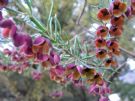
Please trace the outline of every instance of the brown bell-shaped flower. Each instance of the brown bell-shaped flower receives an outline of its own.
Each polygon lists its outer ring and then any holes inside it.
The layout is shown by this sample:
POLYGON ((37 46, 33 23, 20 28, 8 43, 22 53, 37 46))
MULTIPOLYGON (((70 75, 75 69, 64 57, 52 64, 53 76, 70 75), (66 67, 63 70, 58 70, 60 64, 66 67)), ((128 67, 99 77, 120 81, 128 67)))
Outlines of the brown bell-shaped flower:
POLYGON ((101 75, 98 73, 97 73, 94 78, 95 79, 95 83, 99 85, 103 85, 103 80, 102 75, 101 75))
POLYGON ((99 37, 103 37, 103 38, 107 36, 108 32, 109 32, 108 27, 104 26, 100 26, 97 28, 96 35, 99 37))
POLYGON ((92 68, 86 68, 82 70, 81 77, 92 79, 96 73, 96 70, 92 68))
POLYGON ((57 82, 58 83, 60 83, 64 81, 64 74, 65 70, 61 65, 57 65, 59 66, 56 66, 56 68, 51 68, 49 72, 49 73, 51 80, 53 80, 57 82))
POLYGON ((95 46, 98 48, 106 46, 106 40, 102 38, 97 38, 95 41, 95 46))
POLYGON ((111 58, 107 58, 109 59, 106 59, 104 63, 105 67, 115 66, 116 65, 116 61, 115 61, 111 58))
POLYGON ((79 80, 81 76, 79 71, 78 70, 76 65, 74 64, 70 64, 66 66, 65 75, 68 79, 75 80, 79 80))
POLYGON ((104 81, 103 82, 102 74, 101 76, 98 72, 92 79, 88 79, 87 82, 89 84, 96 84, 100 86, 102 86, 104 81))
POLYGON ((106 45, 109 50, 118 49, 119 47, 119 45, 117 41, 112 40, 108 40, 106 44, 106 45))
POLYGON ((42 63, 42 67, 45 69, 49 69, 53 66, 52 65, 48 59, 47 61, 43 61, 42 63))
POLYGON ((118 17, 113 16, 111 19, 111 24, 115 26, 121 26, 119 27, 123 26, 124 22, 124 16, 122 15, 118 17))
POLYGON ((44 54, 48 54, 51 48, 51 44, 49 40, 46 38, 40 36, 36 38, 33 43, 32 49, 33 53, 35 53, 40 52, 44 54))
POLYGON ((120 54, 120 49, 113 49, 112 52, 114 55, 119 56, 120 54))
POLYGON ((111 3, 110 7, 110 11, 112 15, 116 16, 114 17, 119 17, 120 16, 125 12, 126 12, 127 7, 125 3, 124 3, 119 0, 115 0, 115 1, 111 3))
POLYGON ((96 57, 100 59, 104 59, 107 55, 107 51, 104 49, 97 49, 96 53, 96 57))
POLYGON ((122 29, 120 27, 116 26, 111 26, 111 27, 109 31, 110 35, 113 36, 117 37, 121 36, 122 32, 122 29))
POLYGON ((72 79, 75 80, 79 80, 81 76, 78 70, 77 69, 73 72, 72 79))
POLYGON ((104 22, 108 22, 111 18, 111 15, 107 8, 104 8, 100 9, 97 15, 97 18, 102 21, 104 22))

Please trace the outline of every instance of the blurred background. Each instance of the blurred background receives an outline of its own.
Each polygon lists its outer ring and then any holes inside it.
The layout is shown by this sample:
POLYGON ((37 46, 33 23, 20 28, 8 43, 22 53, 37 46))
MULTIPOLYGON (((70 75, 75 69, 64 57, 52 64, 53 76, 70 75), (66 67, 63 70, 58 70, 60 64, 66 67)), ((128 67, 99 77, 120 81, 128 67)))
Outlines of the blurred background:
MULTIPOLYGON (((98 96, 94 96, 87 93, 83 88, 75 87, 71 84, 65 85, 64 86, 56 83, 55 82, 50 80, 49 76, 45 73, 44 76, 41 80, 37 81, 33 80, 31 76, 27 75, 21 75, 17 73, 7 73, 0 72, 0 101, 98 101, 98 96), (58 93, 58 96, 55 96, 56 93, 58 93)), ((108 7, 111 1, 112 0, 54 0, 53 4, 54 4, 52 15, 53 16, 55 16, 55 14, 60 22, 62 28, 63 38, 68 34, 68 38, 69 38, 76 34, 80 34, 81 32, 82 38, 83 38, 89 41, 89 46, 90 50, 93 50, 93 46, 91 42, 91 38, 94 34, 95 35, 96 28, 102 23, 97 20, 96 15, 98 10, 103 7, 108 7), (85 8, 84 10, 84 6, 85 4, 85 8), (82 13, 83 10, 83 15, 82 13)), ((129 19, 126 19, 124 27, 124 31, 122 37, 120 38, 121 54, 117 59, 118 63, 120 64, 124 64, 122 68, 113 76, 110 86, 112 90, 112 94, 110 96, 109 94, 110 101, 135 101, 135 17, 133 17, 129 19)), ((45 25, 47 24, 48 16, 50 12, 51 4, 51 0, 32 0, 32 4, 33 16, 34 16, 38 19, 45 25)), ((22 15, 11 12, 6 12, 6 10, 2 11, 5 17, 10 16, 8 15, 13 16, 16 21, 18 21, 18 23, 22 24, 25 30, 26 31, 31 34, 35 33, 39 33, 37 31, 32 29, 28 24, 26 21, 27 21, 27 16, 22 15)), ((24 7, 26 7, 25 0, 9 0, 10 2, 9 7, 17 11, 22 11, 20 12, 26 13, 24 7)), ((0 50, 1 50, 6 47, 10 47, 9 46, 10 43, 3 43, 3 39, 4 38, 0 37, 0 50)), ((129 4, 129 0, 122 0, 128 4, 129 4)))

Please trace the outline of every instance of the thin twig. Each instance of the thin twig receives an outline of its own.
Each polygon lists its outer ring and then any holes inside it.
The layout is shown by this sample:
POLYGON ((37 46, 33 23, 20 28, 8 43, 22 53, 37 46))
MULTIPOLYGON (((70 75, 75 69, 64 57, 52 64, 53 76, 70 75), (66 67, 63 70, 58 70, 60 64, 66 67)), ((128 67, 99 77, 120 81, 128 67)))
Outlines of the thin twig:
POLYGON ((109 86, 110 84, 110 82, 112 82, 113 81, 115 77, 118 77, 116 76, 120 73, 118 71, 121 71, 123 67, 128 63, 125 62, 119 66, 116 70, 116 71, 115 71, 109 76, 108 81, 109 81, 111 81, 109 82, 108 83, 109 86))
POLYGON ((76 25, 80 25, 80 21, 84 13, 85 9, 87 5, 87 0, 85 0, 84 3, 84 5, 81 13, 76 22, 76 25))
POLYGON ((130 56, 134 58, 135 58, 135 54, 121 47, 120 46, 120 50, 130 56))

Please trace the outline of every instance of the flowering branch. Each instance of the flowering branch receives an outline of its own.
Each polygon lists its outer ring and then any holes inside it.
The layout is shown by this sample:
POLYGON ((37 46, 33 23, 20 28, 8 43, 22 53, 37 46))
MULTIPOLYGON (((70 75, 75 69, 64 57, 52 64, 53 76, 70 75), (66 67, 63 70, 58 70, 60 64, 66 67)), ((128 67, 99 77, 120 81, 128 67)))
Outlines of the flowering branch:
MULTIPOLYGON (((91 87, 88 88, 89 92, 100 96, 100 101, 108 101, 108 97, 107 99, 106 95, 111 92, 107 85, 105 78, 105 74, 107 70, 112 69, 112 67, 118 67, 117 62, 114 57, 120 55, 120 50, 124 51, 130 55, 134 56, 135 55, 119 47, 118 39, 122 35, 125 16, 127 17, 131 16, 132 9, 128 12, 127 5, 123 2, 118 0, 112 2, 109 8, 101 8, 97 15, 98 20, 102 22, 100 26, 96 29, 96 33, 94 37, 89 39, 95 42, 92 45, 95 50, 88 50, 89 46, 88 40, 81 40, 83 34, 72 35, 71 37, 67 36, 68 37, 65 41, 62 35, 66 36, 66 35, 62 33, 60 24, 56 14, 53 17, 52 12, 54 4, 51 0, 51 11, 50 9, 47 25, 45 25, 38 20, 33 16, 32 7, 32 0, 27 0, 26 4, 30 10, 24 7, 26 11, 24 14, 20 11, 15 11, 7 8, 8 11, 13 11, 14 13, 24 15, 27 21, 40 33, 33 36, 30 34, 24 32, 20 29, 19 25, 16 20, 14 20, 7 18, 7 19, 2 16, 2 12, 0 11, 0 26, 3 30, 2 32, 2 36, 7 39, 12 39, 14 50, 4 49, 3 54, 9 58, 9 61, 13 61, 11 63, 7 62, 6 64, 3 64, 5 60, 0 61, 0 71, 12 71, 17 72, 21 74, 26 70, 31 68, 33 72, 31 72, 33 79, 38 80, 42 78, 42 71, 46 71, 49 72, 50 78, 58 83, 65 84, 71 81, 75 85, 86 85, 91 87), (106 25, 108 23, 112 24, 109 29, 106 25), (96 51, 92 53, 91 51, 96 51)), ((82 17, 85 11, 87 4, 87 0, 85 0, 83 8, 81 13, 79 17, 76 22, 78 26, 82 17)), ((112 72, 112 74, 109 79, 111 81, 119 70, 124 66, 122 65, 112 72)), ((0 9, 2 9, 6 7, 8 3, 8 0, 2 0, 0 3, 0 9)), ((130 5, 131 8, 134 5, 130 5)))

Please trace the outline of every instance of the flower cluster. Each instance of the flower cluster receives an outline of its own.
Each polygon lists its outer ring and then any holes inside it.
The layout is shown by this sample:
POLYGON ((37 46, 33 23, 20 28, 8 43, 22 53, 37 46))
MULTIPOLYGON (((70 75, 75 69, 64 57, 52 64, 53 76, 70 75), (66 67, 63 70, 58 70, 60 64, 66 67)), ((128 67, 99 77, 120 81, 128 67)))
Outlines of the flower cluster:
MULTIPOLYGON (((48 69, 57 67, 58 63, 59 65, 60 59, 60 58, 58 54, 52 49, 51 42, 49 41, 50 40, 41 36, 36 37, 33 41, 32 39, 28 34, 21 32, 17 31, 17 27, 14 23, 10 30, 9 34, 13 42, 14 46, 15 46, 19 49, 15 52, 13 52, 7 49, 6 48, 3 52, 8 55, 12 58, 12 61, 20 63, 21 62, 27 61, 31 61, 32 60, 31 64, 36 65, 36 64, 38 65, 42 65, 43 68, 48 68, 48 69)), ((35 69, 32 73, 33 78, 36 78, 35 75, 40 71, 35 71, 35 69), (34 72, 38 72, 36 73, 34 72)), ((38 68, 33 68, 36 69, 38 68)), ((38 74, 37 76, 39 76, 38 74)))
POLYGON ((104 82, 102 86, 97 85, 95 84, 91 85, 90 90, 89 88, 89 93, 93 93, 95 95, 100 95, 101 96, 99 100, 100 101, 109 101, 109 100, 106 96, 105 98, 106 94, 111 93, 111 92, 110 88, 108 88, 106 83, 104 82))
POLYGON ((87 68, 79 66, 77 66, 74 64, 70 64, 66 66, 65 75, 66 81, 68 80, 72 81, 75 85, 80 85, 78 86, 82 87, 84 82, 85 84, 90 85, 90 88, 88 90, 89 93, 91 94, 91 93, 95 95, 99 95, 101 96, 100 101, 104 101, 104 100, 101 99, 106 99, 105 101, 108 101, 108 98, 104 96, 107 96, 105 95, 111 92, 112 91, 108 88, 106 83, 103 78, 101 74, 97 72, 94 68, 87 68))
MULTIPOLYGON (((13 64, 9 64, 5 65, 1 64, 0 68, 2 72, 3 70, 5 71, 10 70, 14 71, 18 71, 22 73, 25 69, 25 66, 23 69, 23 67, 26 61, 29 65, 29 66, 33 67, 35 70, 32 71, 32 75, 34 79, 39 80, 41 77, 41 72, 36 69, 38 68, 34 68, 33 65, 41 65, 42 67, 46 69, 47 68, 49 69, 57 67, 57 64, 58 66, 60 61, 60 57, 53 49, 51 43, 49 39, 42 36, 38 36, 33 39, 32 38, 28 33, 23 32, 20 30, 18 25, 11 19, 7 19, 3 18, 2 13, 0 10, 0 28, 2 29, 2 33, 1 33, 4 38, 8 38, 12 40, 13 41, 13 45, 15 46, 13 51, 8 49, 5 49, 3 52, 4 54, 9 56, 10 57, 13 64), (15 50, 16 48, 16 52, 15 50)), ((8 3, 8 0, 1 0, 0 3, 0 7, 1 9, 5 7, 8 3)), ((27 65, 26 67, 28 67, 27 65)), ((38 67, 40 66, 36 66, 38 67)))
POLYGON ((70 64, 66 66, 65 72, 65 76, 67 80, 70 80, 74 83, 80 83, 82 79, 89 85, 89 84, 93 84, 102 85, 103 83, 102 75, 99 74, 99 72, 98 74, 94 68, 87 68, 75 65, 76 64, 70 64))
MULTIPOLYGON (((115 56, 119 56, 120 54, 119 44, 118 40, 121 35, 122 35, 125 18, 130 18, 133 14, 134 16, 134 8, 135 0, 131 0, 131 4, 128 8, 127 5, 125 3, 120 0, 113 0, 109 7, 110 8, 101 8, 98 13, 97 16, 98 20, 102 21, 103 23, 103 25, 102 25, 97 28, 96 35, 97 36, 95 40, 96 53, 96 57, 101 60, 103 61, 105 67, 112 67, 117 66, 117 64, 113 57, 115 56), (108 22, 111 26, 110 28, 108 27, 107 26, 108 22)), ((95 85, 92 86, 90 90, 90 92, 97 94, 97 92, 101 95, 100 101, 108 101, 108 100, 105 96, 106 93, 110 93, 110 91, 108 87, 107 87, 105 83, 104 84, 100 90, 98 89, 100 88, 95 85), (102 91, 103 89, 103 93, 102 91)))
POLYGON ((103 76, 99 73, 93 68, 88 68, 80 66, 78 66, 74 64, 70 64, 66 65, 63 69, 63 66, 60 66, 60 65, 55 68, 51 68, 50 71, 50 78, 58 83, 65 84, 67 82, 72 82, 75 86, 80 87, 84 87, 84 85, 88 85, 89 86, 90 84, 90 88, 88 90, 89 93, 91 94, 91 93, 95 95, 96 93, 96 95, 100 95, 101 97, 101 99, 108 99, 105 97, 103 97, 107 94, 111 92, 111 91, 107 86, 107 85, 102 77, 103 76))
POLYGON ((63 66, 59 65, 55 68, 51 68, 50 71, 50 75, 51 79, 59 83, 66 83, 68 81, 69 83, 69 81, 75 84, 75 85, 80 83, 82 82, 82 78, 88 85, 92 84, 96 84, 101 86, 103 83, 104 82, 101 74, 97 73, 95 69, 93 68, 87 68, 75 65, 76 64, 70 64, 66 65, 63 69, 63 66))
POLYGON ((8 49, 4 49, 3 51, 4 55, 10 57, 10 61, 13 61, 11 62, 6 64, 2 64, 5 62, 1 60, 0 63, 0 71, 8 71, 19 72, 17 73, 22 74, 27 68, 28 70, 28 68, 30 65, 27 58, 22 54, 21 54, 17 51, 16 50, 12 51, 8 49))
POLYGON ((116 66, 116 62, 113 58, 113 56, 117 56, 120 55, 120 52, 118 39, 121 35, 123 31, 123 27, 126 15, 125 17, 125 15, 127 11, 127 7, 125 3, 119 0, 115 0, 110 4, 109 8, 104 8, 100 9, 97 15, 97 17, 100 21, 104 22, 104 25, 99 26, 97 29, 96 33, 97 37, 95 41, 95 46, 97 50, 96 51, 96 57, 99 59, 103 60, 104 62, 105 67, 116 66), (111 27, 109 28, 105 25, 108 23, 112 24, 111 25, 111 27))

